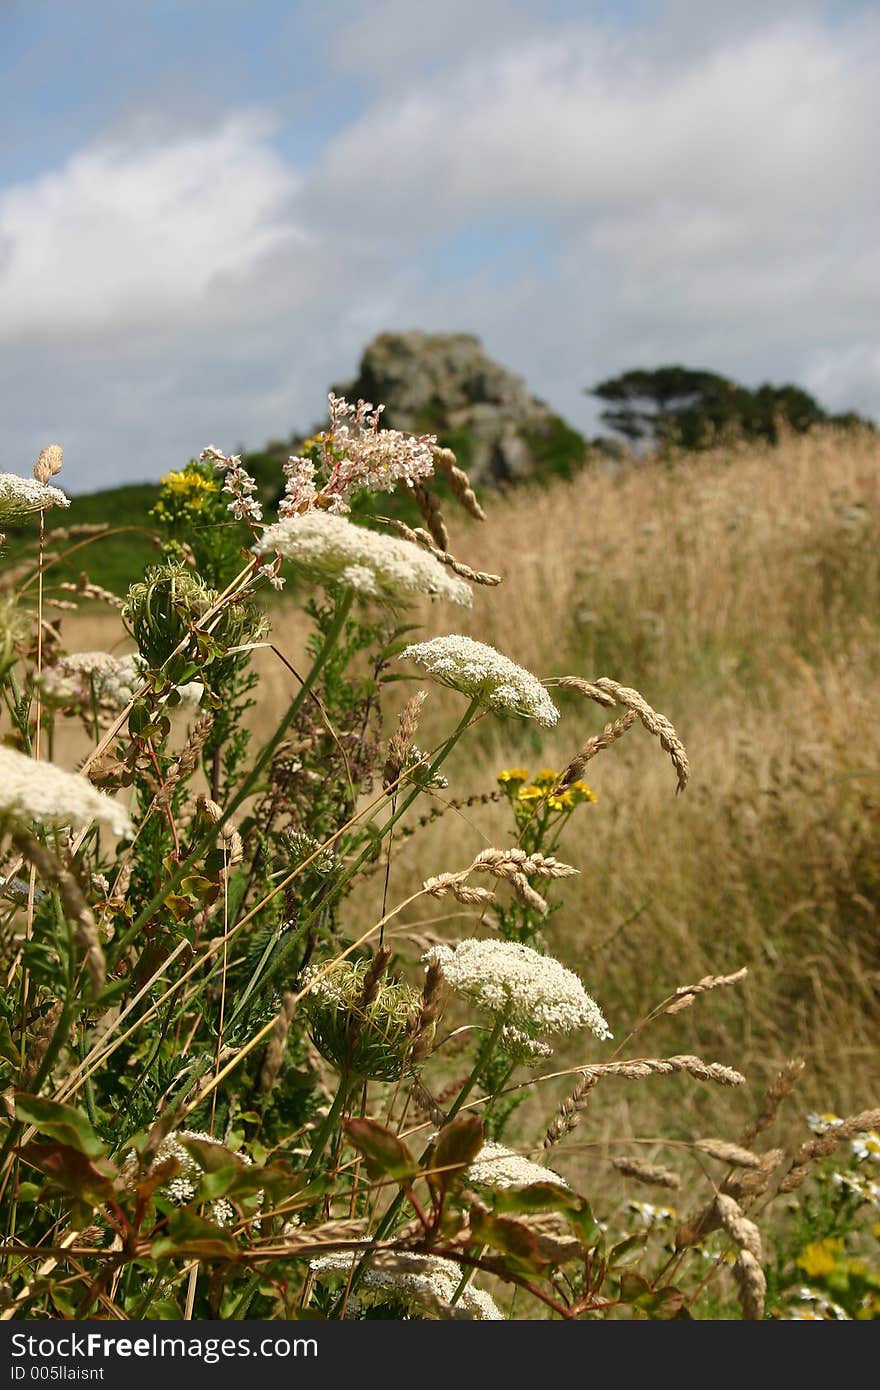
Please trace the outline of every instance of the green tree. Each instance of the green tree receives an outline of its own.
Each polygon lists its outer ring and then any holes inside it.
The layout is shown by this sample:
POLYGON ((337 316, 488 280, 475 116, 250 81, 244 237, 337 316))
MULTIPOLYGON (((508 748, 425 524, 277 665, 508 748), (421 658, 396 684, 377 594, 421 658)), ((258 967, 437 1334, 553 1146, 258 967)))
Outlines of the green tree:
POLYGON ((691 449, 707 448, 719 435, 732 430, 745 438, 776 440, 781 421, 799 432, 823 422, 851 427, 871 424, 853 412, 830 416, 807 391, 793 385, 774 386, 766 383, 753 390, 711 371, 672 365, 653 369, 634 369, 603 381, 586 391, 608 403, 601 417, 606 424, 634 444, 655 447, 674 442, 691 449))

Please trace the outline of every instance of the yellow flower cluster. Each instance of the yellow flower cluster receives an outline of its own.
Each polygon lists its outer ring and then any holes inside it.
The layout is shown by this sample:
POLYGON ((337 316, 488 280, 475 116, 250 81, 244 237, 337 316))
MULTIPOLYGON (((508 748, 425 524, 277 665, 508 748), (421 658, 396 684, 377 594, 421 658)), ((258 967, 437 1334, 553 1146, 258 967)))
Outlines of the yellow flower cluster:
POLYGON ((202 510, 207 496, 219 494, 219 488, 213 480, 194 470, 171 471, 161 479, 162 492, 153 509, 160 516, 166 512, 165 501, 173 498, 187 505, 195 511, 202 510))
POLYGON ((499 771, 496 780, 505 788, 515 792, 516 800, 521 803, 545 802, 550 810, 558 813, 570 811, 579 804, 596 802, 598 798, 586 782, 578 780, 561 792, 555 793, 553 789, 558 785, 560 772, 550 768, 540 769, 530 781, 530 771, 520 766, 499 771))
POLYGON ((827 1238, 806 1245, 796 1260, 796 1264, 809 1278, 821 1278, 832 1273, 836 1267, 843 1247, 842 1238, 827 1238))

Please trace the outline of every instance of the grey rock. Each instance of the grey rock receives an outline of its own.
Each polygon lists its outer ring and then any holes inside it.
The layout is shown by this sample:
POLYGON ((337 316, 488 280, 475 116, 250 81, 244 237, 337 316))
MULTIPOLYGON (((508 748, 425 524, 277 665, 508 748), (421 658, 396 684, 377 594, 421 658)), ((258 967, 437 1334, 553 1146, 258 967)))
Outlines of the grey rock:
POLYGON ((542 402, 530 394, 522 378, 486 356, 480 338, 469 333, 435 334, 415 331, 379 334, 365 349, 357 378, 332 389, 350 400, 364 399, 385 406, 383 425, 412 432, 436 433, 441 443, 453 448, 477 485, 502 485, 556 472, 572 472, 587 459, 586 442, 542 402))

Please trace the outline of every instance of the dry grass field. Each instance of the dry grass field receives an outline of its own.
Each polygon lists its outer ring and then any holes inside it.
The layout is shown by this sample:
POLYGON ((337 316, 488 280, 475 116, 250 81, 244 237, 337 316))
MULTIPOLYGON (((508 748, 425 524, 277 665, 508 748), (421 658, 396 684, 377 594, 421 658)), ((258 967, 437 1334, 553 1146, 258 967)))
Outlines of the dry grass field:
MULTIPOLYGON (((659 1078, 638 1090, 638 1133, 675 1133, 679 1106, 681 1133, 736 1133, 771 1073, 796 1053, 809 1060, 799 1105, 848 1112, 878 1100, 880 736, 876 711, 880 658, 880 444, 876 436, 825 432, 789 438, 775 449, 751 447, 634 466, 615 476, 587 473, 572 482, 489 500, 485 525, 450 516, 453 550, 470 564, 505 576, 502 587, 477 591, 473 613, 464 618, 437 605, 417 614, 427 636, 459 630, 478 636, 540 675, 608 676, 636 688, 675 724, 691 756, 692 784, 678 797, 671 762, 640 725, 591 763, 586 775, 599 800, 573 816, 562 855, 582 870, 546 931, 553 951, 576 968, 600 1002, 618 1037, 676 985, 748 965, 748 981, 654 1027, 647 1052, 691 1052, 742 1068, 752 1082, 746 1095, 659 1078)), ((447 801, 490 791, 502 766, 563 766, 584 739, 602 728, 604 711, 570 693, 556 692, 564 717, 550 736, 529 725, 485 721, 449 761, 447 801)), ((395 900, 422 876, 464 866, 484 844, 508 844, 512 827, 507 806, 496 802, 440 815, 426 836, 406 835, 395 848, 390 887, 395 900)), ((598 1089, 589 1120, 560 1154, 561 1170, 573 1173, 608 1137, 632 1134, 626 1081, 598 1089)), ((264 680, 253 718, 268 730, 295 683, 271 652, 258 654, 264 680)), ((113 646, 115 618, 71 614, 63 622, 68 649, 113 646)), ((425 747, 461 713, 461 700, 432 685, 419 738, 425 747)), ((303 654, 303 622, 282 604, 275 614, 273 639, 295 664, 303 654)), ((375 904, 359 894, 351 932, 382 899, 382 874, 374 875, 375 904)), ((520 1113, 521 1141, 531 1142, 531 1103, 520 1113)), ((423 919, 409 926, 422 939, 433 927, 423 919)), ((392 687, 393 704, 412 687, 392 687)))

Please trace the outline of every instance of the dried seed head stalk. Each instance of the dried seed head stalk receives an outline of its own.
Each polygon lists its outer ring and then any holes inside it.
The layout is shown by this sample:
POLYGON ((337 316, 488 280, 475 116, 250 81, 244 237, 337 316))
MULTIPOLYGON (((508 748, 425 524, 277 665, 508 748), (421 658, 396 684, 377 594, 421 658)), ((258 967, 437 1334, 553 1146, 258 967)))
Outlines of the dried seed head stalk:
POLYGON ((420 482, 415 480, 405 484, 403 490, 415 500, 431 537, 438 548, 444 552, 448 549, 449 537, 444 518, 437 498, 420 482))
POLYGON ((695 984, 683 986, 676 989, 674 1001, 664 1010, 665 1014, 676 1014, 691 1006, 697 996, 717 988, 737 983, 744 979, 748 973, 748 967, 743 967, 730 975, 716 976, 705 976, 695 984))
POLYGON ((99 938, 97 925, 76 879, 45 846, 41 845, 33 836, 19 832, 13 838, 16 846, 23 856, 45 880, 56 885, 65 917, 74 924, 74 937, 78 945, 84 948, 91 998, 96 999, 102 991, 106 978, 106 962, 99 938))
POLYGON ((588 739, 560 774, 558 785, 558 789, 563 790, 581 778, 589 761, 601 751, 610 746, 621 737, 635 723, 637 715, 629 709, 625 715, 605 725, 601 733, 588 739))
POLYGON ((436 1023, 441 1011, 443 995, 442 971, 436 963, 432 963, 428 968, 414 1025, 414 1033, 410 1056, 411 1063, 416 1064, 424 1060, 430 1049, 435 1033, 436 1023))
POLYGON ((458 464, 454 452, 450 449, 435 444, 430 448, 434 461, 435 471, 443 473, 448 479, 451 491, 467 512, 476 519, 481 521, 485 520, 485 514, 473 490, 467 473, 458 464))
POLYGON ((681 1181, 679 1175, 669 1169, 634 1158, 623 1157, 612 1159, 612 1166, 621 1174, 642 1183, 659 1186, 673 1190, 679 1189, 681 1181))
POLYGON ((41 451, 33 469, 33 475, 36 481, 44 485, 48 484, 53 476, 57 475, 61 471, 63 464, 63 451, 61 446, 57 444, 50 444, 41 451))
POLYGON ((286 992, 283 997, 282 1004, 271 1034, 260 1076, 260 1089, 265 1093, 270 1093, 276 1082, 283 1063, 289 1031, 296 1008, 296 996, 291 992, 286 992))
POLYGON ((517 847, 509 850, 487 849, 479 854, 467 872, 487 872, 510 883, 520 900, 544 917, 549 910, 547 902, 528 882, 528 876, 552 878, 564 878, 578 874, 578 870, 551 857, 536 853, 530 855, 517 847))
POLYGON ((727 1086, 743 1085, 746 1079, 742 1074, 735 1070, 718 1063, 706 1063, 696 1056, 686 1055, 677 1055, 667 1058, 645 1058, 591 1065, 584 1071, 597 1077, 601 1075, 616 1075, 632 1080, 644 1079, 651 1075, 658 1074, 686 1073, 696 1079, 708 1081, 727 1086))
POLYGON ((739 1253, 733 1268, 739 1291, 740 1302, 744 1320, 763 1320, 766 1292, 766 1279, 761 1265, 749 1251, 742 1249, 739 1253))
POLYGON ((546 916, 549 910, 549 906, 547 902, 529 883, 525 875, 517 873, 509 876, 509 882, 522 903, 536 912, 542 917, 546 916))
POLYGON ((715 1200, 720 1224, 732 1238, 740 1249, 747 1249, 760 1262, 763 1257, 760 1233, 756 1225, 745 1216, 738 1203, 730 1196, 720 1193, 715 1200))
POLYGON ((785 1193, 797 1189, 807 1177, 811 1163, 816 1159, 830 1155, 842 1141, 862 1132, 877 1128, 880 1124, 880 1107, 858 1113, 833 1126, 817 1137, 801 1145, 795 1154, 790 1168, 780 1183, 779 1191, 785 1193))
MULTIPOLYGON (((150 813, 154 811, 165 812, 170 805, 175 791, 178 785, 189 778, 196 769, 203 749, 214 722, 213 714, 201 717, 193 724, 186 742, 176 760, 169 766, 164 781, 156 793, 150 808, 150 813)), ((199 796, 198 801, 199 809, 206 809, 208 802, 207 798, 199 796)), ((218 806, 219 816, 211 813, 211 819, 218 823, 223 812, 218 806)))
POLYGON ((692 1147, 701 1153, 733 1166, 753 1170, 760 1169, 762 1165, 762 1157, 740 1146, 721 1139, 708 1138, 694 1140, 692 1147))
POLYGON ((417 731, 422 707, 427 697, 427 691, 417 691, 406 703, 400 713, 397 728, 389 740, 386 760, 383 772, 383 787, 386 789, 396 782, 405 767, 414 736, 417 731))
POLYGON ((756 1169, 737 1169, 724 1180, 721 1190, 737 1199, 741 1205, 745 1202, 750 1203, 767 1191, 773 1174, 785 1160, 784 1149, 773 1149, 760 1155, 760 1166, 756 1169))
MULTIPOLYGON (((73 539, 99 534, 110 529, 110 525, 107 521, 103 523, 81 523, 61 528, 53 528, 52 537, 54 541, 73 539)), ((67 587, 63 585, 59 587, 67 587)))
POLYGON ((388 523, 404 538, 427 549, 441 564, 445 565, 462 578, 489 587, 498 586, 502 581, 502 576, 474 570, 465 563, 458 560, 446 549, 438 547, 430 533, 421 528, 411 528, 401 521, 389 519, 388 523))
POLYGON ((561 688, 575 690, 586 698, 593 700, 606 708, 613 708, 617 702, 614 697, 594 683, 575 676, 566 676, 559 679, 558 683, 561 688))
POLYGON ((392 951, 387 945, 381 945, 377 949, 365 972, 360 1000, 352 1014, 349 1030, 349 1051, 354 1052, 363 1027, 363 1023, 371 1006, 377 998, 382 978, 392 958, 392 951))
POLYGON ((551 878, 565 878, 577 875, 579 870, 552 857, 536 852, 529 854, 518 847, 505 850, 491 848, 481 851, 476 857, 469 871, 486 871, 498 877, 513 881, 518 874, 551 878))
MULTIPOLYGON (((738 1168, 727 1176, 721 1185, 721 1192, 725 1195, 734 1198, 737 1202, 750 1204, 766 1192, 774 1174, 785 1159, 784 1150, 775 1149, 759 1155, 759 1168, 738 1168)), ((708 1234, 719 1228, 721 1221, 717 1204, 713 1200, 691 1222, 681 1226, 676 1233, 675 1242, 676 1248, 680 1249, 697 1244, 708 1234)))
POLYGON ((670 755, 677 774, 678 782, 677 791, 683 791, 689 779, 689 764, 686 751, 670 721, 653 709, 636 689, 622 686, 609 678, 603 677, 594 682, 598 688, 613 696, 616 702, 625 706, 635 712, 647 730, 658 738, 663 749, 670 755))
MULTIPOLYGON (((124 599, 90 580, 84 572, 77 583, 62 582, 58 587, 62 590, 75 593, 84 598, 103 602, 115 608, 120 609, 124 606, 124 599)), ((58 539, 58 532, 53 532, 53 537, 58 539)), ((71 533, 75 532, 79 528, 71 528, 71 533)), ((103 527, 95 528, 102 530, 107 528, 103 527)))
POLYGON ((805 1061, 799 1058, 795 1058, 788 1061, 765 1092, 760 1111, 755 1121, 745 1129, 740 1137, 740 1142, 744 1145, 749 1146, 759 1134, 765 1131, 773 1124, 781 1104, 795 1088, 805 1068, 805 1061))
POLYGON ((63 1011, 63 1005, 56 1001, 39 1021, 27 1050, 27 1056, 22 1068, 20 1082, 22 1089, 28 1090, 38 1073, 63 1011))
POLYGON ((598 1075, 585 1071, 571 1095, 563 1101, 546 1132, 541 1147, 546 1150, 551 1148, 579 1125, 582 1111, 586 1108, 589 1094, 598 1082, 598 1075))
POLYGON ((425 880, 422 887, 425 892, 434 897, 440 898, 451 894, 462 904, 486 906, 495 900, 495 894, 489 890, 467 885, 467 871, 463 873, 444 873, 425 880))

